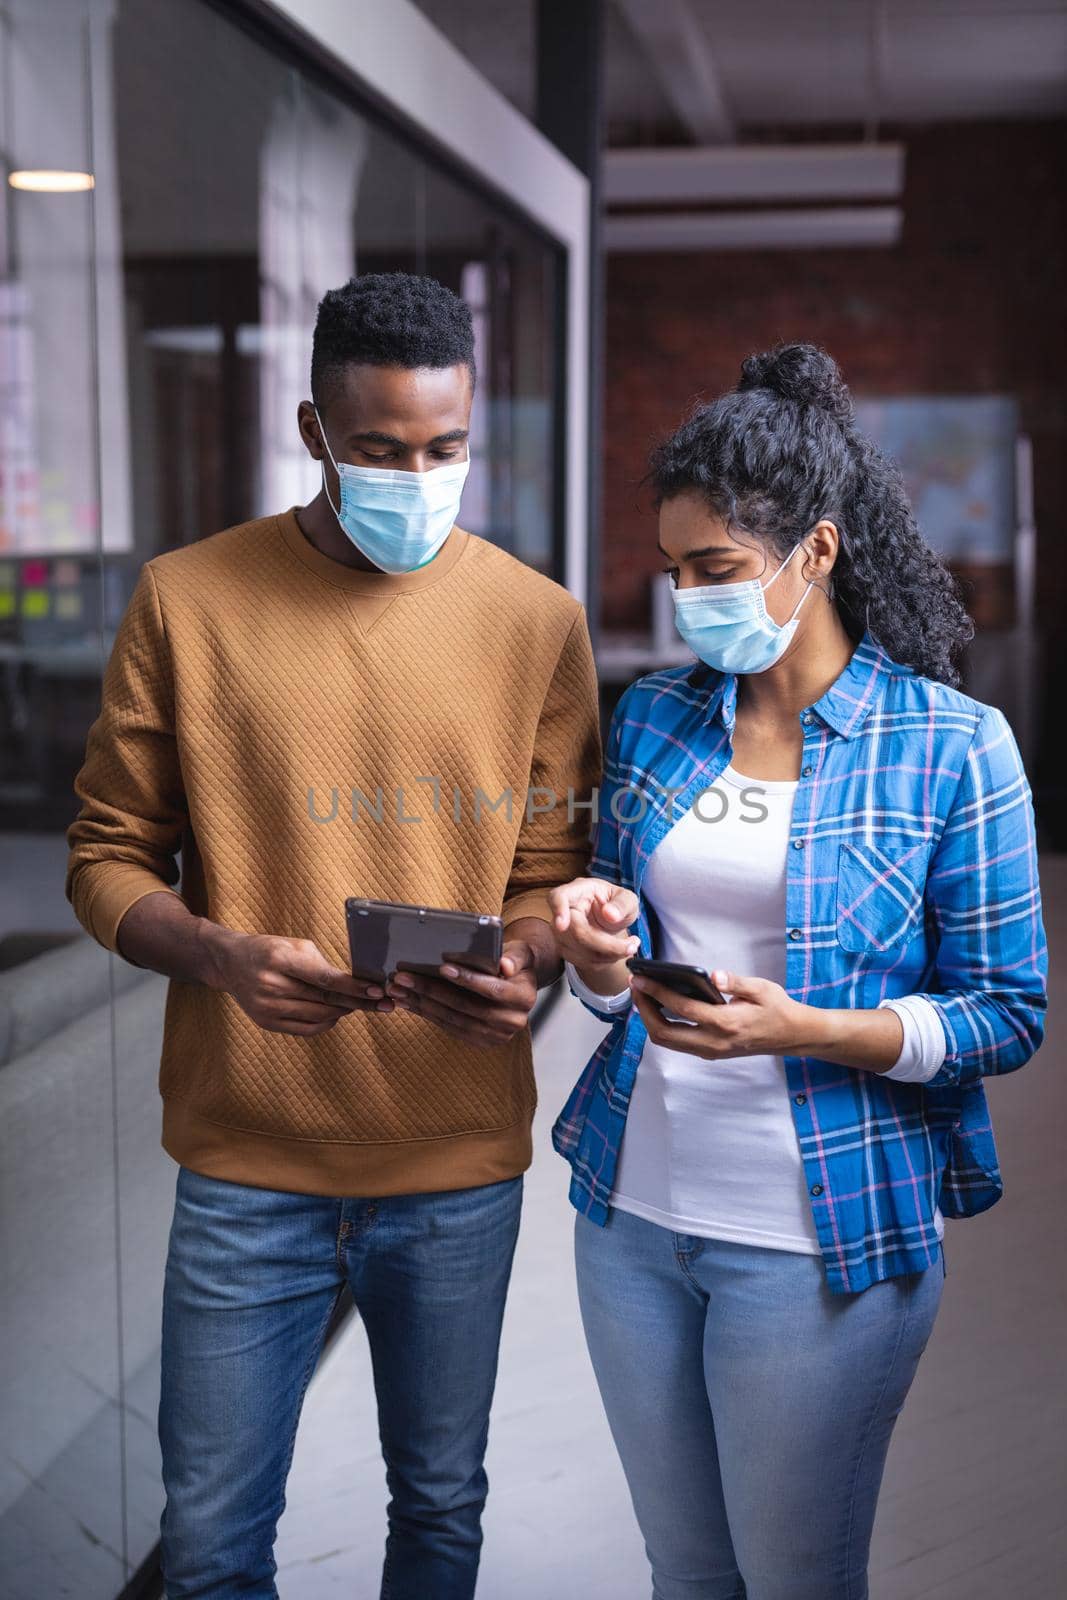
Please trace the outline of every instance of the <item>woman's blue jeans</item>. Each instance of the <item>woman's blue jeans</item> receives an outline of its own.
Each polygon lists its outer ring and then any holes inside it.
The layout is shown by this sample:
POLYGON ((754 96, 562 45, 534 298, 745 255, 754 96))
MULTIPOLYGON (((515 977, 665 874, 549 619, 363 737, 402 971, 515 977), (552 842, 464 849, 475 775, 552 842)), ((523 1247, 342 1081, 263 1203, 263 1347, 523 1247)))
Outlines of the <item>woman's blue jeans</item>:
POLYGON ((821 1257, 677 1233, 613 1207, 603 1228, 577 1212, 574 1237, 580 1307, 590 1356, 652 1569, 654 1600, 867 1600, 869 1546, 889 1440, 937 1315, 945 1274, 944 1254, 927 1270, 886 1279, 850 1296, 829 1291, 821 1257))
POLYGON ((301 1407, 334 1306, 347 1280, 369 1338, 389 1501, 381 1600, 469 1600, 475 1591, 487 1479, 483 1464, 503 1313, 520 1219, 524 1177, 468 1189, 367 1199, 321 1197, 219 1181, 180 1165, 166 1267, 162 1315, 162 1380, 158 1419, 166 1501, 160 1524, 166 1600, 276 1600, 274 1545, 301 1407))

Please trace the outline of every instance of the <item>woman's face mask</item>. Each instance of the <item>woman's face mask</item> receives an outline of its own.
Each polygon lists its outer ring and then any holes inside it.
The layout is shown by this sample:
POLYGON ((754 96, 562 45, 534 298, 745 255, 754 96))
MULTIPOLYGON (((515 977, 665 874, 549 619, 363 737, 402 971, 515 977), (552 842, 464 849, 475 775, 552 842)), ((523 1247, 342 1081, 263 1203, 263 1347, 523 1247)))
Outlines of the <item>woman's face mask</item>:
POLYGON ((672 590, 677 630, 696 655, 715 670, 737 674, 759 673, 779 660, 796 632, 799 611, 814 581, 810 581, 789 619, 781 625, 768 615, 764 595, 802 546, 796 545, 765 586, 757 579, 672 590))
POLYGON ((410 571, 427 564, 437 554, 455 522, 470 465, 469 452, 465 461, 443 465, 421 473, 393 469, 360 467, 335 460, 316 407, 315 414, 326 449, 339 477, 341 507, 334 506, 326 484, 325 463, 321 463, 324 489, 344 534, 376 565, 392 575, 410 571))

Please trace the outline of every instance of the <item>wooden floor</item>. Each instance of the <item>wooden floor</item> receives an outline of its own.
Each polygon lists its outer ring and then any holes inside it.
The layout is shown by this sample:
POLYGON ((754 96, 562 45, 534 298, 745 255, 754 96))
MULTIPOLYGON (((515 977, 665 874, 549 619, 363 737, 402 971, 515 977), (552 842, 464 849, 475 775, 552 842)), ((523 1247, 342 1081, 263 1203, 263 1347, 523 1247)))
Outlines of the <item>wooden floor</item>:
MULTIPOLYGON (((987 1084, 1005 1181, 1005 1197, 985 1215, 946 1224, 947 1277, 940 1315, 891 1445, 872 1551, 870 1600, 1067 1600, 1067 1253, 1064 1224, 1067 1183, 1067 1032, 1056 997, 1067 994, 1067 858, 1046 859, 1041 870, 1054 967, 1048 1037, 1040 1054, 1020 1072, 987 1084)), ((491 1483, 478 1600, 649 1600, 647 1564, 603 1415, 581 1333, 573 1281, 571 1209, 566 1199, 566 1166, 549 1145, 548 1129, 603 1027, 568 996, 550 1017, 538 1043, 539 1106, 534 1164, 527 1175, 524 1218, 508 1305, 487 1466, 491 1483)), ((305 1401, 277 1548, 279 1592, 284 1600, 377 1600, 386 1498, 377 1438, 368 1354, 362 1326, 355 1319, 321 1364, 305 1401)))

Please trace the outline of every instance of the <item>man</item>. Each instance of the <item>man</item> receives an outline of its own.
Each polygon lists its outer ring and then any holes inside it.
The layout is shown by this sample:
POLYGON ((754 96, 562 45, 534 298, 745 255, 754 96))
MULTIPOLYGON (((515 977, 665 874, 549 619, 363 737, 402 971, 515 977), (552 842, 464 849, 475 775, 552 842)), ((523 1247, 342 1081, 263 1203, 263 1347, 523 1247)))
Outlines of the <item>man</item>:
POLYGON ((454 1600, 474 1594, 487 1480, 482 1461, 536 1096, 527 1018, 538 989, 560 974, 546 891, 583 870, 601 752, 594 667, 583 609, 566 590, 454 523, 466 467, 475 369, 469 309, 434 280, 397 273, 357 277, 321 300, 312 348, 311 401, 300 403, 297 425, 324 483, 312 503, 230 528, 145 563, 115 641, 76 790, 84 805, 71 827, 67 893, 82 924, 110 951, 169 977, 161 1067, 162 1145, 179 1164, 165 1279, 159 1428, 166 1496, 160 1535, 167 1597, 276 1596, 273 1545, 302 1402, 335 1303, 347 1279, 369 1336, 390 1499, 382 1593, 394 1600, 454 1600), (460 969, 383 988, 351 977, 343 901, 351 894, 503 914, 504 954, 495 978, 460 969))

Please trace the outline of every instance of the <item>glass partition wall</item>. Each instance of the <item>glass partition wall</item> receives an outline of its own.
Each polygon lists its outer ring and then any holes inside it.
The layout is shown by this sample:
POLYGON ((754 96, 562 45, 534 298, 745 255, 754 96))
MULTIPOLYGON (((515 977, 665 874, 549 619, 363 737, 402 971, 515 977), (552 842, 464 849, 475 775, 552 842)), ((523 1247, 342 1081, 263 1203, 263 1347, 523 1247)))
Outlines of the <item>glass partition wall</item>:
POLYGON ((243 30, 223 8, 188 0, 0 0, 0 693, 0 1600, 37 1600, 62 1593, 112 1600, 154 1549, 162 1500, 156 1430, 161 1282, 177 1167, 159 1145, 158 1065, 166 980, 111 957, 79 928, 64 895, 66 829, 79 808, 73 788, 115 630, 143 561, 241 520, 308 501, 320 481, 296 434, 296 404, 307 396, 311 331, 320 295, 358 270, 427 271, 464 295, 475 313, 480 375, 462 523, 559 578, 562 254, 546 236, 269 39, 243 30))

